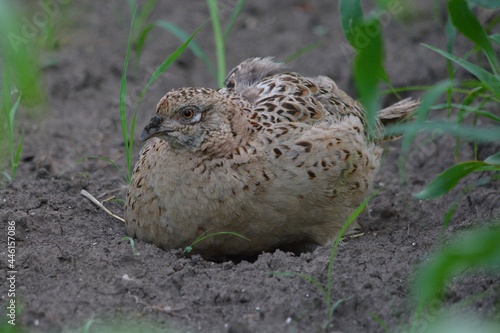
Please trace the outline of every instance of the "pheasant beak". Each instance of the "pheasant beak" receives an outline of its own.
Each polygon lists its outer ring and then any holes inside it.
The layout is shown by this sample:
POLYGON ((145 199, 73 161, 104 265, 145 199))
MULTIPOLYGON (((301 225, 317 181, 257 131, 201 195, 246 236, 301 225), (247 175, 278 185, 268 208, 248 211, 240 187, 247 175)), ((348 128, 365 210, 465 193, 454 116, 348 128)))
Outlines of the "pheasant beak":
POLYGON ((153 137, 165 132, 168 132, 168 130, 162 129, 161 123, 162 124, 164 120, 164 118, 159 116, 154 116, 150 121, 149 123, 144 129, 139 138, 140 141, 143 142, 153 137))

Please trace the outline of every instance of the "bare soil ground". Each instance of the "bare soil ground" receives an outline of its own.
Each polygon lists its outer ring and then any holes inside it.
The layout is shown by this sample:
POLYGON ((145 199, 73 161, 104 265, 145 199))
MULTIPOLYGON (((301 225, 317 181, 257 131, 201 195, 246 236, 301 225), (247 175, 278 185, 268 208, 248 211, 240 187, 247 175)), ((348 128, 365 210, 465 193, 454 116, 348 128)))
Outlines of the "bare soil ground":
MULTIPOLYGON (((369 212, 361 220, 365 235, 342 242, 335 260, 332 287, 332 301, 343 300, 328 321, 325 301, 319 289, 299 276, 276 276, 277 271, 307 274, 326 286, 329 248, 321 248, 298 256, 280 251, 262 254, 254 260, 211 262, 197 257, 181 257, 180 251, 164 251, 151 244, 135 241, 138 257, 132 253, 123 224, 109 216, 79 194, 83 188, 103 200, 110 197, 123 197, 125 183, 118 170, 105 161, 91 158, 75 166, 79 159, 95 155, 110 157, 121 166, 125 164, 118 109, 119 84, 126 47, 130 16, 124 1, 109 0, 61 5, 54 18, 62 22, 57 30, 61 48, 44 54, 48 110, 40 117, 25 117, 21 121, 25 135, 25 144, 18 179, 0 190, 0 217, 2 229, 0 269, 7 272, 6 245, 6 221, 15 221, 17 244, 17 300, 23 307, 17 322, 30 332, 78 332, 89 319, 95 319, 90 332, 99 332, 106 323, 127 319, 142 326, 150 322, 163 329, 170 327, 183 332, 382 332, 383 328, 372 318, 377 315, 392 331, 399 331, 411 321, 412 305, 409 291, 414 270, 440 243, 443 215, 460 192, 454 191, 440 200, 423 202, 411 197, 440 172, 454 164, 455 139, 446 136, 426 135, 418 138, 407 160, 407 185, 401 187, 398 168, 399 142, 388 143, 383 164, 375 185, 380 192, 370 203, 369 212)), ((289 67, 308 75, 328 75, 349 93, 354 94, 350 65, 353 54, 342 35, 336 1, 248 1, 227 44, 228 63, 231 67, 250 56, 274 56, 281 60, 312 42, 323 41, 322 45, 291 62, 289 67)), ((431 1, 412 1, 412 13, 401 17, 389 12, 383 17, 388 72, 395 86, 432 85, 446 77, 445 60, 419 44, 425 43, 445 48, 444 11, 431 1)), ((147 124, 160 97, 168 90, 182 86, 215 86, 214 80, 198 58, 187 51, 152 88, 139 108, 137 133, 147 124)), ((451 282, 445 296, 446 304, 456 304, 482 292, 486 295, 466 303, 464 308, 480 316, 500 316, 500 278, 484 274, 469 274, 451 282)), ((499 215, 500 187, 497 182, 476 188, 463 197, 444 236, 445 241, 461 230, 485 224, 493 217, 499 215)), ((146 43, 143 57, 132 65, 129 76, 130 108, 134 107, 140 90, 158 64, 179 45, 179 41, 161 29, 154 29, 146 43)), ((210 16, 204 1, 159 1, 151 19, 166 19, 191 32, 210 16)), ((209 23, 196 39, 202 48, 213 54, 213 39, 209 23)), ((473 155, 469 143, 461 143, 460 159, 471 159, 473 155)), ((233 1, 221 1, 221 15, 227 18, 233 7, 233 1)), ((498 150, 498 146, 480 146, 481 158, 498 150)), ((107 207, 122 216, 122 203, 108 201, 107 207)), ((472 46, 459 38, 457 54, 463 53, 472 46)), ((6 301, 6 284, 2 281, 2 303, 6 301)), ((41 10, 37 2, 30 2, 33 11, 41 10)))

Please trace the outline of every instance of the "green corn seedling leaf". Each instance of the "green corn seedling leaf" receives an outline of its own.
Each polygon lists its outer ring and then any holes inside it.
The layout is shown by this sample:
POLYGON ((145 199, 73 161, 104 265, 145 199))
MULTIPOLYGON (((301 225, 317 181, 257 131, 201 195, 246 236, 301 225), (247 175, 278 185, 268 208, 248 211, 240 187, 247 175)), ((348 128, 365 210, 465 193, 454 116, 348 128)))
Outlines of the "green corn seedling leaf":
POLYGON ((500 166, 500 152, 497 153, 486 158, 484 161, 486 163, 497 166, 500 166))
MULTIPOLYGON (((91 156, 83 157, 77 160, 74 164, 74 166, 78 165, 84 161, 91 159, 96 159, 104 161, 112 165, 121 175, 125 182, 128 182, 128 177, 127 173, 125 173, 115 161, 108 157, 104 156, 103 156, 93 155, 95 156, 91 156)), ((60 176, 66 172, 67 171, 63 171, 59 176, 60 176)))
POLYGON ((156 81, 158 77, 164 73, 168 68, 184 51, 188 46, 191 41, 198 33, 204 26, 207 23, 205 22, 197 28, 191 35, 188 39, 187 39, 164 61, 160 65, 154 72, 151 76, 147 83, 145 87, 142 91, 139 97, 139 101, 141 101, 144 95, 152 84, 156 81))
POLYGON ((129 34, 128 36, 126 53, 121 77, 120 86, 119 110, 121 123, 122 134, 125 146, 126 159, 127 165, 127 183, 129 183, 131 178, 132 172, 132 144, 133 144, 132 140, 135 115, 132 121, 132 125, 130 131, 129 130, 126 113, 127 109, 126 102, 127 104, 127 83, 126 78, 130 57, 132 38, 133 33, 132 28, 134 23, 137 6, 136 6, 132 14, 129 34))
MULTIPOLYGON (((184 42, 190 38, 190 35, 184 30, 178 26, 169 22, 165 20, 156 20, 152 24, 163 29, 167 31, 176 37, 182 42, 184 42)), ((208 56, 193 39, 188 45, 188 49, 197 57, 201 60, 208 69, 215 78, 217 74, 215 68, 210 60, 208 56)))
POLYGON ((500 45, 500 34, 492 34, 494 35, 490 35, 489 38, 494 42, 499 45, 500 45))
POLYGON ((492 74, 480 67, 465 60, 440 49, 431 46, 426 44, 421 44, 424 46, 440 54, 446 58, 456 63, 475 76, 480 80, 483 85, 497 97, 500 98, 500 76, 492 74))
POLYGON ((461 104, 449 103, 451 104, 442 104, 436 105, 431 109, 435 110, 451 108, 454 108, 465 111, 468 113, 473 113, 479 115, 497 122, 500 124, 500 116, 498 116, 489 111, 479 109, 465 105, 461 104))
POLYGON ((140 254, 136 249, 134 239, 128 236, 126 236, 121 239, 127 241, 128 241, 131 247, 132 252, 134 256, 140 256, 140 254))
POLYGON ((356 48, 357 43, 355 30, 359 31, 357 28, 359 24, 363 21, 363 13, 360 0, 341 0, 339 3, 339 10, 341 17, 341 23, 342 29, 346 38, 353 47, 356 48))
POLYGON ((499 67, 498 61, 496 53, 491 44, 490 39, 480 23, 471 11, 470 12, 469 6, 466 0, 450 0, 448 3, 448 11, 453 25, 466 37, 475 43, 479 48, 483 50, 489 61, 494 73, 498 73, 499 67))
POLYGON ((22 136, 19 143, 18 143, 15 154, 13 157, 12 166, 12 178, 15 178, 17 173, 17 169, 19 165, 20 158, 23 147, 24 137, 22 136))
POLYGON ((484 228, 467 233, 455 239, 441 249, 428 260, 418 271, 413 288, 413 293, 416 298, 417 304, 423 305, 440 298, 447 281, 453 276, 460 273, 466 268, 490 268, 498 270, 500 263, 500 225, 494 227, 484 228))
POLYGON ((434 199, 445 195, 455 187, 461 179, 473 172, 480 171, 492 171, 498 169, 488 163, 481 161, 471 161, 459 163, 451 167, 440 174, 435 178, 421 191, 413 195, 418 199, 425 200, 434 199))
POLYGON ((246 0, 238 0, 238 1, 233 10, 224 30, 224 40, 226 43, 228 39, 231 31, 236 21, 244 6, 246 2, 246 0))
MULTIPOLYGON (((402 143, 402 152, 407 153, 411 144, 415 137, 417 132, 422 126, 428 117, 428 115, 432 107, 440 96, 445 92, 449 90, 453 86, 453 82, 447 80, 433 86, 426 92, 422 98, 422 100, 415 113, 416 114, 416 118, 415 122, 411 124, 413 126, 408 126, 406 130, 401 132, 405 134, 402 143), (413 130, 411 129, 412 127, 417 129, 413 130)), ((395 129, 401 129, 401 125, 407 127, 403 124, 397 125, 390 126, 386 128, 386 134, 390 132, 395 129)))
POLYGON ((305 54, 315 49, 323 44, 323 42, 321 41, 317 41, 313 43, 312 43, 300 48, 289 56, 284 59, 284 63, 288 63, 304 54, 305 54))
POLYGON ((194 246, 198 243, 210 237, 212 237, 222 235, 230 235, 234 236, 239 237, 248 241, 251 241, 248 238, 240 234, 234 232, 220 231, 222 232, 217 232, 209 234, 206 234, 206 232, 200 236, 192 243, 184 248, 182 255, 189 253, 192 251, 194 246))
POLYGON ((381 26, 378 20, 372 19, 360 25, 363 31, 379 31, 368 39, 365 47, 359 49, 354 61, 354 72, 355 84, 359 95, 359 99, 364 106, 366 111, 368 132, 373 134, 375 130, 375 124, 376 114, 381 107, 379 83, 381 79, 387 80, 383 63, 384 61, 384 51, 383 40, 381 32, 381 26))
POLYGON ((15 115, 19 106, 21 98, 21 95, 19 95, 15 102, 12 106, 9 112, 9 124, 12 129, 14 125, 15 115))
POLYGON ((480 128, 468 126, 463 126, 459 124, 442 121, 429 121, 427 122, 414 122, 388 126, 385 131, 386 135, 390 136, 403 135, 407 135, 408 133, 427 132, 432 132, 436 131, 443 134, 449 134, 461 138, 486 142, 494 142, 500 140, 500 131, 496 127, 487 128, 489 127, 480 128))
POLYGON ((368 197, 353 211, 347 220, 342 227, 334 242, 332 249, 330 253, 328 266, 327 273, 327 288, 326 297, 327 309, 329 318, 330 318, 330 314, 332 307, 332 290, 333 268, 334 260, 336 256, 337 250, 342 238, 349 228, 349 227, 355 220, 364 210, 368 204, 369 201, 379 193, 377 191, 368 197))
POLYGON ((356 51, 356 56, 354 60, 354 74, 355 84, 359 95, 359 99, 364 106, 367 116, 367 125, 369 134, 374 135, 376 114, 381 105, 380 98, 379 82, 382 80, 389 82, 384 66, 384 49, 380 23, 375 17, 367 18, 363 18, 363 12, 360 0, 342 0, 339 4, 339 10, 341 17, 341 24, 345 37, 356 51))
POLYGON ((138 28, 144 25, 144 24, 150 15, 154 8, 157 2, 157 0, 147 0, 141 7, 141 9, 134 22, 135 26, 133 29, 135 33, 138 28))
POLYGON ((296 276, 301 278, 307 281, 313 285, 320 291, 322 295, 325 300, 327 299, 326 291, 325 289, 317 280, 310 276, 306 274, 298 272, 284 271, 286 272, 273 272, 273 276, 280 277, 294 277, 296 276))
POLYGON ((154 27, 154 25, 153 24, 149 24, 143 28, 138 34, 136 38, 135 44, 134 46, 137 59, 140 59, 145 42, 149 34, 154 27))
POLYGON ((207 0, 208 9, 209 9, 214 38, 216 47, 217 69, 217 81, 218 87, 222 88, 224 81, 226 73, 226 62, 225 41, 224 34, 222 30, 219 14, 217 0, 207 0))
POLYGON ((500 8, 500 2, 497 0, 469 0, 469 2, 473 3, 479 6, 491 9, 495 9, 500 8))
POLYGON ((127 0, 127 5, 129 10, 131 14, 133 14, 135 9, 138 5, 138 4, 137 0, 127 0))
POLYGON ((81 333, 88 333, 92 332, 90 331, 92 324, 93 326, 94 320, 95 319, 91 319, 87 320, 83 327, 81 331, 81 333))
MULTIPOLYGON (((14 146, 14 127, 15 115, 18 109, 21 98, 20 94, 11 107, 8 114, 7 133, 10 153, 11 175, 11 179, 15 179, 23 146, 23 139, 22 137, 16 148, 14 146)), ((6 98, 7 104, 3 107, 8 107, 8 100, 10 100, 9 92, 6 91, 7 96, 6 98)), ((5 83, 6 87, 4 87, 8 90, 7 82, 5 83)), ((9 80, 7 75, 7 81, 9 80)))

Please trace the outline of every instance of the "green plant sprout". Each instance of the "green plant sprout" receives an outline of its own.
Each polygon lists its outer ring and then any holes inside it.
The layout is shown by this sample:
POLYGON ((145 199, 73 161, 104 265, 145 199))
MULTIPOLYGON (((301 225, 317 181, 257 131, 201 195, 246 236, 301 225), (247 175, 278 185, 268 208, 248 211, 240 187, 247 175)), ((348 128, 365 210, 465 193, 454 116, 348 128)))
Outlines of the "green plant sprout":
POLYGON ((138 40, 139 36, 144 28, 148 19, 152 12, 158 0, 146 0, 144 4, 139 8, 139 4, 138 0, 127 0, 127 4, 130 12, 133 17, 134 15, 136 19, 135 19, 130 28, 131 29, 132 39, 134 43, 138 40))
MULTIPOLYGON (((207 0, 207 5, 210 15, 210 20, 212 24, 213 34, 216 47, 216 60, 217 66, 214 66, 207 54, 201 48, 196 42, 192 42, 187 46, 193 54, 201 60, 210 72, 216 79, 218 86, 222 88, 226 73, 226 44, 232 29, 247 0, 238 0, 235 5, 225 26, 223 27, 219 13, 217 0, 207 0)), ((184 42, 191 36, 188 33, 178 26, 166 20, 157 20, 148 24, 144 24, 150 12, 150 5, 153 5, 157 2, 150 0, 144 7, 138 20, 140 23, 136 24, 133 29, 139 30, 133 39, 137 58, 141 56, 145 42, 149 34, 154 27, 158 27, 165 30, 184 42)), ((129 0, 129 7, 134 8, 137 2, 136 0, 129 0)))
MULTIPOLYGON (((483 110, 486 105, 500 102, 500 86, 499 61, 493 45, 496 39, 495 35, 489 36, 469 8, 469 2, 462 0, 449 0, 448 5, 448 11, 450 19, 450 27, 448 27, 448 52, 426 44, 424 46, 444 57, 453 70, 449 70, 450 80, 432 87, 424 96, 421 107, 417 111, 416 121, 412 124, 403 124, 401 133, 405 133, 402 150, 406 153, 415 137, 416 133, 425 130, 435 130, 453 135, 457 138, 457 142, 455 155, 458 156, 459 138, 472 140, 476 160, 472 161, 461 162, 447 169, 439 175, 421 191, 415 194, 416 198, 424 200, 434 199, 444 195, 457 186, 458 182, 473 172, 482 172, 487 171, 497 173, 500 169, 500 152, 488 157, 483 161, 477 161, 477 145, 479 141, 500 142, 500 131, 496 128, 500 123, 500 117, 491 111, 483 110), (461 33, 475 44, 477 50, 482 52, 487 59, 490 67, 490 71, 469 61, 464 57, 459 57, 450 53, 453 48, 454 37, 457 32, 461 33), (448 122, 428 121, 428 115, 431 110, 448 109, 458 109, 457 123, 448 122), (459 82, 451 81, 459 67, 473 75, 476 79, 459 82), (483 117, 496 124, 490 128, 477 126, 479 117, 483 117), (434 105, 443 92, 447 92, 447 103, 434 105), (462 123, 467 116, 473 117, 473 125, 466 126, 462 123), (462 103, 451 103, 452 98, 462 98, 462 103), (458 65, 457 69, 453 68, 451 64, 458 65)), ((443 222, 448 223, 454 213, 457 202, 453 202, 447 212, 443 222)), ((482 1, 477 5, 488 4, 493 8, 493 3, 482 1)), ((500 4, 496 3, 496 8, 500 8, 500 4)), ((495 175, 491 180, 499 178, 495 175)))
POLYGON ((343 299, 333 302, 333 285, 332 281, 333 277, 333 267, 338 248, 344 235, 354 221, 364 210, 370 200, 378 194, 378 191, 377 191, 365 199, 350 215, 339 232, 334 242, 329 256, 327 272, 327 281, 326 286, 323 285, 318 281, 312 277, 306 274, 298 272, 277 272, 273 274, 276 276, 283 277, 298 276, 309 282, 319 289, 326 304, 327 319, 324 325, 328 325, 332 318, 335 310, 341 303, 348 299, 343 299))
POLYGON ((140 254, 136 249, 134 239, 128 236, 126 236, 121 239, 127 241, 130 243, 130 244, 132 252, 134 256, 140 256, 140 254))
POLYGON ((417 272, 412 288, 412 292, 416 305, 415 313, 410 332, 416 332, 416 325, 422 317, 428 304, 438 301, 442 298, 443 292, 447 282, 453 277, 463 272, 465 268, 484 269, 499 273, 500 271, 500 241, 500 220, 493 221, 494 226, 470 231, 457 237, 430 257, 420 268, 417 272))
POLYGON ((81 333, 90 333, 91 331, 91 327, 93 324, 94 323, 94 319, 88 319, 84 324, 81 330, 81 333))
MULTIPOLYGON (((423 131, 430 131, 454 136, 457 141, 455 152, 457 157, 461 140, 466 139, 472 141, 474 145, 475 160, 457 163, 439 175, 421 191, 415 194, 416 198, 429 200, 441 197, 455 187, 461 179, 474 172, 493 172, 493 177, 474 182, 473 186, 466 186, 461 193, 466 193, 476 186, 497 178, 500 167, 500 153, 493 154, 482 161, 477 160, 477 142, 500 142, 500 116, 484 108, 492 104, 498 105, 500 101, 500 82, 498 53, 495 49, 500 43, 500 35, 488 33, 500 20, 494 18, 487 28, 483 27, 470 9, 475 6, 498 9, 500 5, 499 1, 479 0, 448 0, 447 7, 449 20, 446 28, 447 42, 446 51, 429 45, 422 45, 446 58, 449 79, 430 87, 409 87, 390 89, 384 93, 395 93, 414 90, 426 90, 420 106, 415 113, 415 122, 400 124, 387 128, 386 133, 390 135, 403 134, 400 168, 401 177, 405 179, 405 158, 417 134, 423 131), (462 56, 453 55, 453 50, 456 33, 460 33, 474 43, 475 49, 462 56), (452 109, 458 110, 457 120, 440 121, 428 120, 430 113, 439 110, 447 110, 450 119, 452 109), (489 69, 474 64, 467 58, 476 53, 482 54, 486 58, 489 69), (463 69, 473 75, 474 79, 457 81, 455 73, 459 69, 463 69), (495 125, 490 127, 478 126, 480 117, 487 119, 495 125), (473 120, 473 125, 464 125, 464 120, 470 116, 473 120), (436 104, 445 92, 446 103, 436 104)), ((345 1, 340 2, 341 23, 346 38, 357 52, 354 62, 354 79, 361 101, 364 105, 369 119, 373 118, 379 107, 378 82, 387 80, 381 59, 383 54, 381 34, 377 34, 367 41, 365 45, 356 45, 356 34, 371 27, 377 28, 377 21, 373 18, 364 18, 360 1, 345 1)), ((483 244, 482 236, 486 237, 486 233, 479 231, 468 241, 456 240, 450 247, 439 252, 431 265, 425 272, 420 274, 415 287, 415 294, 420 296, 417 307, 417 319, 424 304, 430 299, 435 299, 443 289, 445 278, 450 276, 459 267, 477 267, 490 258, 500 263, 498 248, 500 236, 494 230, 494 236, 489 235, 483 244), (470 246, 463 242, 471 242, 470 246)), ((456 209, 461 194, 452 204, 443 218, 443 228, 448 224, 456 209)), ((375 316, 374 320, 387 331, 387 326, 375 316)), ((377 3, 383 7, 383 0, 377 3)), ((412 332, 416 331, 413 325, 412 332)))
POLYGON ((130 26, 130 30, 127 43, 127 47, 120 84, 120 91, 119 108, 122 134, 125 147, 127 173, 127 184, 130 183, 133 169, 133 143, 137 113, 141 101, 151 85, 155 82, 184 51, 191 41, 204 25, 205 23, 196 29, 191 36, 163 61, 153 73, 145 86, 141 92, 134 112, 129 125, 127 117, 127 83, 126 78, 132 45, 133 29, 137 7, 133 12, 130 26))
POLYGON ((18 143, 14 143, 14 136, 15 126, 14 122, 17 109, 18 109, 21 97, 19 96, 12 106, 10 104, 10 91, 8 91, 8 84, 9 80, 7 75, 6 81, 4 83, 4 103, 3 107, 4 114, 4 118, 7 119, 7 134, 8 146, 10 154, 10 162, 11 170, 10 175, 5 171, 1 173, 10 181, 15 179, 18 167, 23 146, 23 138, 22 136, 18 143))
POLYGON ((320 46, 324 44, 324 42, 320 40, 321 41, 316 41, 298 49, 290 55, 286 57, 283 61, 284 63, 288 63, 298 58, 304 54, 308 53, 312 51, 320 46))
MULTIPOLYGON (((75 163, 74 163, 72 167, 74 167, 79 164, 87 160, 91 159, 95 159, 104 161, 110 164, 117 169, 120 173, 123 179, 126 183, 128 182, 129 178, 128 174, 124 172, 122 168, 115 161, 108 157, 104 156, 89 156, 78 159, 75 163)), ((59 174, 59 176, 60 176, 66 172, 66 169, 59 174)))
POLYGON ((461 179, 473 172, 500 171, 500 152, 487 158, 483 161, 471 161, 459 163, 446 170, 437 176, 421 191, 413 195, 418 199, 427 200, 438 198, 446 194, 456 186, 461 179))
POLYGON ((69 6, 66 4, 53 5, 52 0, 42 0, 37 3, 42 6, 42 3, 45 8, 52 8, 45 23, 39 27, 40 29, 40 35, 37 39, 40 48, 45 49, 51 51, 57 50, 61 47, 61 42, 57 32, 60 32, 62 30, 59 26, 62 22, 68 20, 65 8, 69 6))
POLYGON ((0 168, 10 167, 10 172, 2 171, 2 175, 9 181, 13 181, 16 176, 23 147, 23 137, 15 139, 17 127, 15 121, 21 105, 32 107, 44 103, 44 95, 41 83, 36 53, 31 49, 35 45, 30 45, 29 41, 19 39, 21 29, 20 24, 21 13, 16 11, 10 1, 1 1, 0 6, 0 85, 2 92, 0 106, 0 168))
MULTIPOLYGON (((212 22, 214 39, 216 47, 216 58, 217 66, 214 65, 205 51, 193 40, 188 46, 189 50, 199 59, 200 59, 207 69, 216 80, 219 87, 222 87, 227 72, 226 59, 226 45, 232 30, 247 0, 238 0, 235 4, 227 23, 223 27, 219 13, 217 0, 207 0, 210 16, 210 21, 212 22)), ((133 43, 137 58, 140 58, 145 43, 149 34, 154 27, 158 27, 168 32, 183 42, 187 40, 190 35, 180 27, 166 20, 160 19, 146 25, 143 25, 142 28, 135 38, 133 43)), ((323 41, 316 41, 299 49, 283 60, 287 63, 315 49, 323 44, 323 41)), ((129 4, 137 1, 129 0, 129 4)))
POLYGON ((205 234, 209 231, 207 231, 201 235, 192 243, 184 248, 182 254, 181 252, 181 256, 183 256, 188 253, 192 251, 194 246, 200 242, 210 237, 212 237, 220 235, 230 235, 234 236, 239 237, 248 241, 250 241, 251 240, 242 235, 234 232, 229 232, 225 231, 217 232, 209 234, 205 234))
MULTIPOLYGON (((341 0, 339 3, 339 10, 341 17, 341 21, 342 29, 346 38, 356 52, 353 64, 354 80, 357 91, 359 95, 359 99, 365 109, 367 117, 367 126, 369 135, 372 136, 375 131, 375 121, 377 112, 381 109, 381 95, 379 87, 379 83, 383 81, 390 85, 389 79, 384 67, 384 48, 380 22, 375 15, 368 16, 364 16, 361 4, 361 0, 341 0), (365 39, 359 38, 359 31, 378 31, 379 33, 370 35, 370 37, 365 39)), ((384 1, 378 1, 381 6, 386 5, 384 1)))

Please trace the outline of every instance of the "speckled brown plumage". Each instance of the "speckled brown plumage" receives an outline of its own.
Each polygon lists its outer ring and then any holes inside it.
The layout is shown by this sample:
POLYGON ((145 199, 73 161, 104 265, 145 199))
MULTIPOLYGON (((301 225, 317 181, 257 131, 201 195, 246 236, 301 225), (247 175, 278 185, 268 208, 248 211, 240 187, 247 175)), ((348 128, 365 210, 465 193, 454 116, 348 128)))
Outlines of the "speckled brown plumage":
POLYGON ((271 58, 251 58, 232 70, 225 81, 226 87, 219 90, 203 88, 183 88, 170 91, 159 102, 156 115, 142 133, 141 140, 148 140, 141 152, 128 188, 125 206, 126 229, 130 235, 167 249, 186 247, 202 235, 225 231, 237 233, 250 240, 231 235, 221 235, 209 237, 197 244, 194 251, 208 257, 220 255, 252 254, 282 246, 290 248, 307 244, 330 244, 348 217, 369 193, 382 151, 378 144, 383 138, 382 120, 400 120, 416 108, 417 103, 407 100, 379 112, 374 140, 368 139, 363 108, 326 77, 306 78, 296 73, 286 72, 281 64, 273 62, 271 58))

